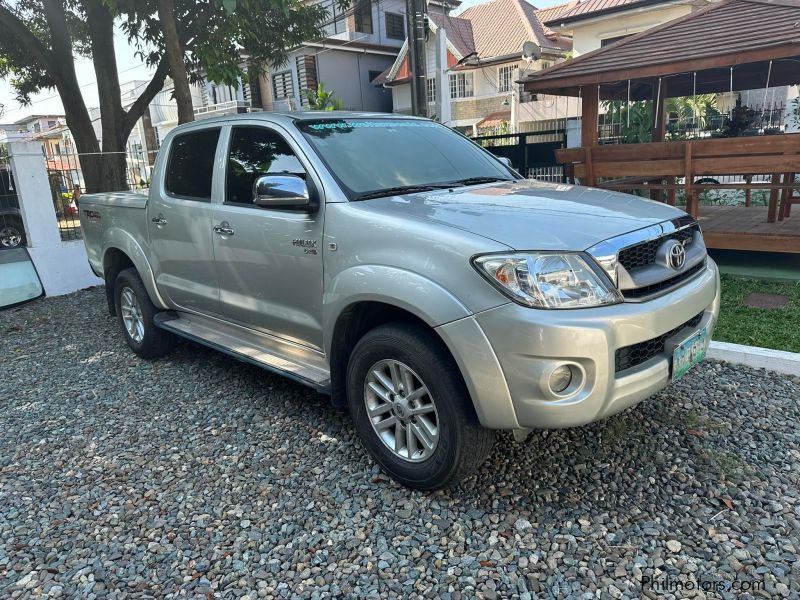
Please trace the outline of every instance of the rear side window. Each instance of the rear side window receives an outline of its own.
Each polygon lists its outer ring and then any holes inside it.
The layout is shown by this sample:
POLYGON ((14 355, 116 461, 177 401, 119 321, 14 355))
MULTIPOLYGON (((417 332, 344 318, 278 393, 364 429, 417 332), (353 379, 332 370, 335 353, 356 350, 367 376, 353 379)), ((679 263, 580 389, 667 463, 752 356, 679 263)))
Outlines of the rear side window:
POLYGON ((172 142, 168 164, 165 184, 166 190, 170 195, 202 201, 210 201, 211 197, 213 171, 216 148, 220 133, 220 129, 207 129, 176 136, 172 142))

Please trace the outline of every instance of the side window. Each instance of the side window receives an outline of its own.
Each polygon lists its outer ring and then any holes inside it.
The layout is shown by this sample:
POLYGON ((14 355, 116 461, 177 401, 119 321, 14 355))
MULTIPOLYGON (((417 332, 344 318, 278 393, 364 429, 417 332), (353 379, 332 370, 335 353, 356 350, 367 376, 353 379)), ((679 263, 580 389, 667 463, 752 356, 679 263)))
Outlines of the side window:
POLYGON ((261 127, 235 127, 232 131, 230 148, 226 171, 226 203, 253 204, 253 186, 258 176, 269 174, 293 174, 305 178, 305 169, 287 143, 277 132, 261 127))
POLYGON ((189 133, 176 136, 171 144, 165 183, 166 191, 172 195, 196 200, 209 202, 211 198, 213 170, 216 149, 220 133, 220 129, 207 129, 189 133))

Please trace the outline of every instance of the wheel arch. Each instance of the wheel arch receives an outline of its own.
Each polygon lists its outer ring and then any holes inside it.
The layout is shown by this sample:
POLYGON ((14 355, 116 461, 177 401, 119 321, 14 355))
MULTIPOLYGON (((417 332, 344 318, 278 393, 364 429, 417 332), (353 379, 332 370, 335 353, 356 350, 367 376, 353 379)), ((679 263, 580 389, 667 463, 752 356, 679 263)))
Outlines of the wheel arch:
POLYGON ((135 268, 141 278, 151 300, 156 307, 164 309, 169 308, 160 295, 156 285, 153 271, 140 245, 127 233, 117 229, 107 233, 102 262, 103 277, 106 285, 106 297, 110 314, 114 316, 116 312, 114 305, 114 282, 117 276, 123 269, 131 267, 135 268))

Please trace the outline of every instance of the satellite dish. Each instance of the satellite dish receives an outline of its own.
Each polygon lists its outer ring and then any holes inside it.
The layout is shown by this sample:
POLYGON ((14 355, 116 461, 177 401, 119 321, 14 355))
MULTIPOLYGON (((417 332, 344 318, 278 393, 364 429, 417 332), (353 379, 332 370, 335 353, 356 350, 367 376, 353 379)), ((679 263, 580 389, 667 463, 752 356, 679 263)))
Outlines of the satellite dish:
POLYGON ((541 48, 535 43, 530 41, 526 41, 523 45, 522 50, 522 58, 528 61, 539 59, 541 56, 541 48))

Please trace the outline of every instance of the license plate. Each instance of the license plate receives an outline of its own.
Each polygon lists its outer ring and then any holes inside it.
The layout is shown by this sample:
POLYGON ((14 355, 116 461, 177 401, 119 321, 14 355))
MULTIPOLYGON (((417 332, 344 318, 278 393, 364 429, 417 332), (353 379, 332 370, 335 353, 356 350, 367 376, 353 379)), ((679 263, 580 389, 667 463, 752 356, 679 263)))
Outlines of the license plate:
POLYGON ((708 332, 705 327, 677 346, 673 352, 672 369, 672 381, 676 381, 685 375, 692 367, 701 362, 705 355, 708 345, 708 332))

